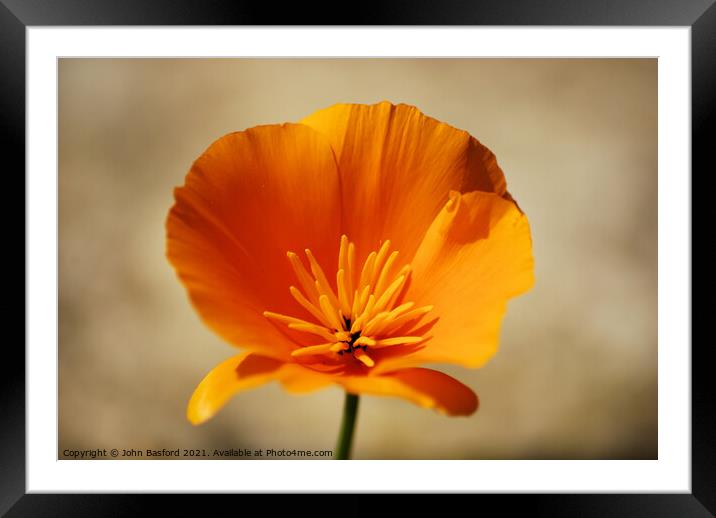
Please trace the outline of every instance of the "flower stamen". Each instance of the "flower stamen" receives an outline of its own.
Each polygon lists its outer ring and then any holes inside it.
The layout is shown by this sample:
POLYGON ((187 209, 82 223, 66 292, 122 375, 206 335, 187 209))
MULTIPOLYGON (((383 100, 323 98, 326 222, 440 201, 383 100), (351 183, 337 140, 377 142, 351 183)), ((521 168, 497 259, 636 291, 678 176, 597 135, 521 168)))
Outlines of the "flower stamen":
POLYGON ((315 319, 315 322, 265 310, 264 316, 293 330, 319 337, 326 342, 315 345, 299 346, 291 353, 295 358, 328 357, 334 359, 352 359, 369 368, 375 366, 375 361, 367 351, 387 347, 419 344, 428 338, 418 333, 411 334, 425 315, 432 310, 432 306, 415 307, 413 301, 398 304, 411 273, 410 266, 406 264, 396 272, 395 264, 399 255, 398 251, 390 252, 391 241, 384 241, 378 251, 373 251, 368 255, 359 272, 356 267, 355 246, 344 234, 340 242, 335 288, 330 284, 326 275, 310 249, 305 250, 309 268, 307 269, 297 254, 288 251, 287 256, 302 290, 295 286, 289 286, 290 295, 315 319))

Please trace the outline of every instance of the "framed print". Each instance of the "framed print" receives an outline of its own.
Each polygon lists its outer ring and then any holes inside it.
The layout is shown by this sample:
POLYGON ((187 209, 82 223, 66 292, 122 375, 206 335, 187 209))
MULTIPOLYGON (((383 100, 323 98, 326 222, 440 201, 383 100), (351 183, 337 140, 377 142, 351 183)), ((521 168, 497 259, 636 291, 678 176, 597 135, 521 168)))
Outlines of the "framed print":
POLYGON ((535 12, 524 5, 394 10, 357 25, 301 26, 304 20, 246 16, 235 3, 223 13, 192 7, 120 8, 106 3, 52 10, 40 2, 4 2, 2 24, 6 152, 26 172, 25 349, 16 348, 5 379, 2 512, 18 517, 83 506, 95 514, 120 505, 132 514, 140 496, 96 493, 531 493, 520 501, 547 514, 589 513, 708 516, 716 510, 712 404, 704 348, 691 338, 691 170, 705 167, 706 129, 712 120, 716 9, 709 2, 665 3, 659 9, 637 3, 619 12, 568 5, 535 12))

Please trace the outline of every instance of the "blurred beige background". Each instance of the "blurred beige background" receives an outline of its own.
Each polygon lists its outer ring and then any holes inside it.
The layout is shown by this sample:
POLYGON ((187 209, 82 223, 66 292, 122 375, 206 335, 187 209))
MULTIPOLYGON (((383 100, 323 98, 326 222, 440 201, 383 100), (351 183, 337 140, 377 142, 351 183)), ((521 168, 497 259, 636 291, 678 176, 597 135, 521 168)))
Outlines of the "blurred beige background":
POLYGON ((536 288, 509 304, 500 351, 481 371, 440 366, 471 387, 480 395, 481 407, 471 418, 448 418, 395 398, 362 397, 354 450, 356 458, 581 458, 657 458, 657 60, 515 60, 425 59, 403 60, 127 60, 61 59, 59 67, 59 274, 60 452, 66 448, 262 448, 333 449, 344 397, 338 387, 299 397, 286 395, 276 383, 239 395, 209 423, 195 428, 185 418, 186 404, 195 386, 213 366, 236 352, 200 322, 165 257, 165 217, 173 201, 171 188, 181 184, 193 160, 214 140, 227 133, 260 124, 296 121, 317 109, 339 102, 371 103, 383 100, 413 104, 432 117, 466 130, 494 151, 507 177, 508 187, 530 219, 536 268, 536 288))

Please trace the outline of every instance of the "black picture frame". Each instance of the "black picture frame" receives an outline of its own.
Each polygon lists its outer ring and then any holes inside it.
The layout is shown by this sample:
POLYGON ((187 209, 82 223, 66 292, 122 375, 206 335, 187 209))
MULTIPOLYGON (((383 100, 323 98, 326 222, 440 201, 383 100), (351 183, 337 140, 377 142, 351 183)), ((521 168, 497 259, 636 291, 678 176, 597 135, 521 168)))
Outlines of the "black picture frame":
MULTIPOLYGON (((20 173, 25 167, 25 29, 29 26, 98 25, 458 25, 687 26, 691 27, 692 75, 692 183, 695 171, 704 176, 709 172, 707 156, 712 145, 706 134, 716 121, 714 115, 716 89, 716 0, 551 0, 495 0, 470 3, 458 0, 438 2, 398 0, 372 5, 364 3, 349 17, 350 8, 331 12, 302 4, 286 9, 242 1, 140 0, 0 0, 0 128, 6 179, 12 179, 21 185, 7 200, 24 200, 25 184, 20 173)), ((706 360, 711 343, 692 341, 692 494, 490 495, 472 495, 466 498, 490 499, 499 506, 501 514, 528 510, 531 514, 555 516, 712 516, 716 513, 716 434, 715 391, 711 378, 712 364, 706 360)), ((25 353, 19 339, 7 337, 4 344, 0 397, 0 515, 15 516, 137 515, 147 510, 147 495, 25 495, 25 353)), ((373 505, 366 496, 343 496, 341 514, 360 515, 371 511, 373 505)), ((26 263, 23 228, 23 254, 9 253, 10 246, 7 241, 6 257, 13 280, 26 263)), ((207 507, 194 506, 183 498, 161 503, 168 515, 173 505, 183 514, 206 511, 207 507)), ((25 304, 11 304, 6 295, 3 305, 6 315, 19 314, 7 321, 25 321, 25 304)), ((7 231, 12 229, 20 233, 15 208, 6 203, 3 207, 7 231)), ((334 502, 326 507, 334 515, 334 502)), ((412 502, 423 505, 418 497, 412 502)))

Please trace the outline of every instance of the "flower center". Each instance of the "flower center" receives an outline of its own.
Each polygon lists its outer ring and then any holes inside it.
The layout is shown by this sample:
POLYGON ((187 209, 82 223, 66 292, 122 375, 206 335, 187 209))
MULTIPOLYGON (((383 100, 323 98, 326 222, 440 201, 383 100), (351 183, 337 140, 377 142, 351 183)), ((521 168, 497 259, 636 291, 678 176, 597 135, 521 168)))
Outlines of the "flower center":
POLYGON ((386 239, 378 251, 371 252, 360 269, 356 268, 355 245, 343 234, 340 244, 335 286, 331 285, 323 270, 309 249, 305 250, 310 269, 310 274, 297 254, 288 251, 287 255, 302 289, 290 285, 289 290, 294 299, 313 316, 314 322, 265 310, 264 316, 293 330, 308 334, 321 339, 316 345, 300 346, 291 353, 295 357, 319 357, 326 359, 350 361, 357 360, 369 368, 375 365, 373 351, 388 347, 417 344, 427 339, 415 328, 421 320, 434 306, 415 307, 414 302, 402 302, 411 272, 409 264, 399 269, 395 266, 399 251, 390 252, 390 241, 386 239))

